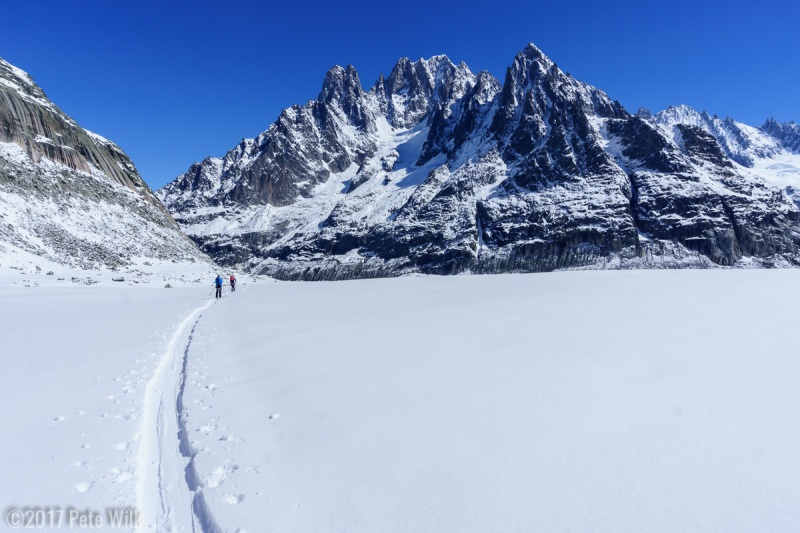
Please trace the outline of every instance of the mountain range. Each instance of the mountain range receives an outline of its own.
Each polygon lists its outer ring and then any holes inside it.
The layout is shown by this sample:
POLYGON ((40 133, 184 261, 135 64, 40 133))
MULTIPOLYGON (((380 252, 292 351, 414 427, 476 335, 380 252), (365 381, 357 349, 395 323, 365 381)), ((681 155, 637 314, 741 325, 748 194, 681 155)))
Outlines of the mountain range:
POLYGON ((330 68, 317 99, 285 109, 275 123, 255 138, 243 140, 222 158, 207 157, 156 193, 185 231, 217 262, 284 279, 341 279, 397 275, 414 272, 439 274, 547 271, 568 268, 709 267, 716 266, 790 266, 800 261, 800 200, 795 187, 800 184, 799 129, 797 124, 769 121, 760 129, 679 106, 653 115, 643 109, 633 116, 603 91, 571 77, 531 43, 516 55, 502 83, 486 72, 475 73, 443 56, 414 61, 404 58, 366 91, 354 66, 330 68))
POLYGON ((601 90, 576 80, 530 43, 514 57, 502 83, 487 72, 474 72, 442 55, 415 61, 404 58, 366 90, 353 66, 330 68, 317 99, 285 109, 266 131, 235 146, 222 158, 208 157, 153 194, 128 157, 116 144, 84 129, 55 106, 26 73, 0 59, 0 264, 31 255, 82 268, 126 266, 145 261, 207 262, 208 255, 218 264, 290 280, 344 279, 422 273, 430 274, 528 272, 572 268, 797 267, 800 257, 800 125, 769 120, 759 128, 678 105, 654 114, 644 108, 632 114, 601 90))

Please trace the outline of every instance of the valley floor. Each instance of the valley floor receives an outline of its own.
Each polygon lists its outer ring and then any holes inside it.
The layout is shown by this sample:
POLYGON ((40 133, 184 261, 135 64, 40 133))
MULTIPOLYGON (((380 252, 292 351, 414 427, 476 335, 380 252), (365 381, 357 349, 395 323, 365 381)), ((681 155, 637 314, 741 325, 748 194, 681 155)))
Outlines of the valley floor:
POLYGON ((249 281, 221 301, 210 301, 207 288, 55 287, 2 288, 3 444, 1 498, 4 508, 58 506, 102 511, 109 506, 136 506, 141 518, 140 531, 476 531, 664 531, 797 531, 800 525, 800 357, 796 348, 800 275, 798 270, 688 270, 680 271, 595 271, 495 276, 417 277, 330 283, 280 283, 267 280, 249 281))

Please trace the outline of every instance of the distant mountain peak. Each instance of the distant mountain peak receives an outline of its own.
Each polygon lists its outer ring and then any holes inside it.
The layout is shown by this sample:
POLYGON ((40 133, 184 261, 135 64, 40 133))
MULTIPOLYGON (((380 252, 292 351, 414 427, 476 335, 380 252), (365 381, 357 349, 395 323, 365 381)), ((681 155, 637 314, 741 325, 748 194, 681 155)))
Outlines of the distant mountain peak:
POLYGON ((741 123, 730 117, 722 119, 705 111, 700 112, 687 105, 669 106, 654 116, 654 121, 669 128, 673 128, 680 125, 696 127, 712 135, 729 158, 746 167, 753 167, 755 159, 771 157, 777 154, 780 150, 780 146, 774 139, 757 129, 741 123))
POLYGON ((777 139, 786 150, 795 153, 800 153, 800 125, 794 121, 786 122, 777 122, 774 118, 770 118, 761 126, 761 130, 777 139))

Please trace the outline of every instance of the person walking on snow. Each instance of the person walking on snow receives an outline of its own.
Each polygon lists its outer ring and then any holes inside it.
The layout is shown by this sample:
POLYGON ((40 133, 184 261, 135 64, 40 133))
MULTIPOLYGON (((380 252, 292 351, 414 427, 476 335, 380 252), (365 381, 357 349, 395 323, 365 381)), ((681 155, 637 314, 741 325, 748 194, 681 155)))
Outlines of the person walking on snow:
POLYGON ((230 276, 230 282, 231 292, 235 292, 236 279, 234 275, 232 273, 230 276))
POLYGON ((221 298, 222 294, 223 278, 218 274, 215 280, 215 284, 216 290, 215 297, 217 298, 221 298))

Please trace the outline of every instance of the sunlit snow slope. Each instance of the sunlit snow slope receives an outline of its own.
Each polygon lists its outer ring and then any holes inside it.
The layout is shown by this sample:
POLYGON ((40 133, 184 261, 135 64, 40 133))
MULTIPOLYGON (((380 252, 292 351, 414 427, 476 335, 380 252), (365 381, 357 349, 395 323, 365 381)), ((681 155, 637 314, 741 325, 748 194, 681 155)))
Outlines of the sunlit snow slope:
POLYGON ((590 531, 597 532, 754 531, 789 532, 800 528, 800 387, 800 363, 795 344, 796 303, 800 295, 798 271, 667 271, 587 272, 482 277, 412 278, 334 283, 252 285, 209 309, 198 323, 188 355, 188 381, 183 398, 196 469, 213 522, 226 531, 590 531))
POLYGON ((678 531, 795 532, 800 524, 800 387, 795 333, 800 285, 797 270, 571 272, 538 275, 417 277, 332 283, 283 283, 249 280, 219 302, 210 299, 210 289, 83 287, 4 288, 0 311, 4 443, 0 463, 7 481, 0 485, 0 498, 7 507, 66 506, 101 511, 112 505, 138 508, 141 531, 415 531, 504 532, 514 531, 673 532, 678 531))

